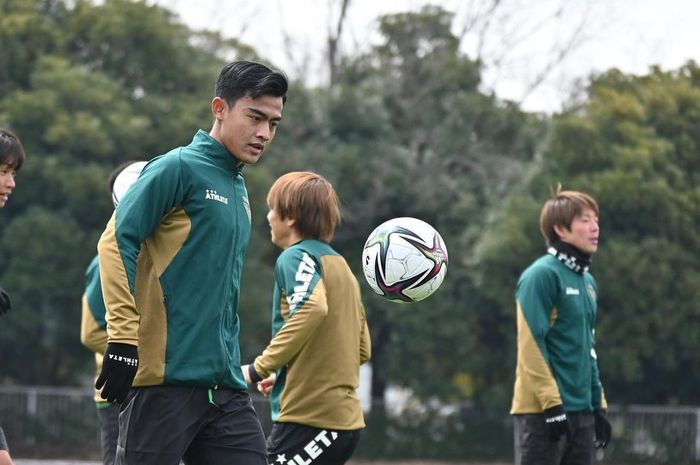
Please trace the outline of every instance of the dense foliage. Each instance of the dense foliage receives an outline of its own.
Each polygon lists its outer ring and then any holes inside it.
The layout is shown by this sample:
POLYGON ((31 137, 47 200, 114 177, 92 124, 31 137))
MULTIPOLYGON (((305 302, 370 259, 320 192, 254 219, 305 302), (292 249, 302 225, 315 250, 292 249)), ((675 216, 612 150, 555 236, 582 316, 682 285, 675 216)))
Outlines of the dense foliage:
MULTIPOLYGON (((571 109, 553 118, 550 139, 536 168, 514 191, 494 217, 490 233, 482 238, 479 268, 482 281, 490 284, 479 288, 490 295, 490 308, 510 320, 511 289, 518 271, 539 253, 536 239, 538 209, 551 187, 560 181, 566 188, 586 190, 597 199, 601 208, 601 246, 593 261, 592 271, 599 284, 599 312, 596 336, 602 377, 609 399, 616 403, 697 404, 700 400, 695 387, 699 381, 693 367, 698 364, 697 342, 700 336, 698 294, 700 260, 694 252, 698 247, 700 220, 700 186, 697 168, 700 161, 700 69, 692 62, 678 70, 667 72, 654 68, 645 76, 628 76, 614 69, 593 79, 582 101, 572 103, 571 109)), ((511 342, 498 351, 505 360, 511 349, 511 342)))

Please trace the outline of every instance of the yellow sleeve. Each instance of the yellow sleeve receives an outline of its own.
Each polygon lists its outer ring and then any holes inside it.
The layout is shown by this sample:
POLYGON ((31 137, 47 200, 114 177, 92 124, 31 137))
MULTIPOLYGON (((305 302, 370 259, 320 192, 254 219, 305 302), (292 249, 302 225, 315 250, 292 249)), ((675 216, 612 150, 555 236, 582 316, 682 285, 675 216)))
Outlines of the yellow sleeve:
POLYGON ((98 354, 103 354, 105 350, 107 342, 107 332, 99 327, 88 305, 87 295, 83 293, 82 300, 81 331, 80 338, 82 344, 89 349, 98 354))
POLYGON ((110 220, 98 243, 98 251, 101 282, 106 311, 108 342, 118 342, 138 346, 139 315, 135 304, 135 300, 130 290, 127 274, 116 239, 115 220, 115 212, 110 220))
POLYGON ((262 354, 255 359, 254 366, 255 370, 261 377, 265 378, 289 362, 312 336, 328 313, 328 308, 323 281, 319 281, 308 300, 286 320, 281 329, 274 337, 262 354))
POLYGON ((520 375, 516 381, 516 386, 514 394, 514 406, 517 406, 514 413, 520 413, 541 411, 563 403, 559 391, 555 378, 538 345, 527 322, 519 302, 517 302, 517 362, 516 371, 520 375))

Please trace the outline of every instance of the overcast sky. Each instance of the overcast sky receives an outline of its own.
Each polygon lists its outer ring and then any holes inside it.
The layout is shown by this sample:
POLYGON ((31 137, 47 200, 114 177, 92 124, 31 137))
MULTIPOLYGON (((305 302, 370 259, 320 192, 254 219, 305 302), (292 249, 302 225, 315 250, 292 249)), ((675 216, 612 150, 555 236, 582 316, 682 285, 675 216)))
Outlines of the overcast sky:
MULTIPOLYGON (((484 75, 484 91, 493 90, 499 97, 520 102, 529 111, 557 111, 568 97, 576 80, 613 67, 629 73, 642 74, 652 65, 659 65, 664 69, 676 69, 691 58, 700 63, 700 27, 696 26, 700 15, 700 0, 505 0, 486 33, 481 39, 474 33, 464 35, 463 52, 473 57, 480 46, 487 63, 484 75), (544 72, 546 79, 532 91, 528 91, 544 72), (568 48, 564 60, 555 60, 556 55, 568 48), (552 62, 557 64, 545 73, 552 62)), ((175 11, 185 23, 194 28, 219 30, 227 37, 236 37, 252 46, 263 56, 295 78, 303 76, 312 84, 324 83, 327 73, 323 61, 328 31, 337 21, 340 0, 152 0, 175 11)), ((378 42, 377 19, 382 14, 419 10, 425 4, 436 4, 456 14, 452 30, 458 35, 468 20, 492 2, 479 0, 351 0, 342 37, 342 52, 352 54, 364 51, 378 42)))

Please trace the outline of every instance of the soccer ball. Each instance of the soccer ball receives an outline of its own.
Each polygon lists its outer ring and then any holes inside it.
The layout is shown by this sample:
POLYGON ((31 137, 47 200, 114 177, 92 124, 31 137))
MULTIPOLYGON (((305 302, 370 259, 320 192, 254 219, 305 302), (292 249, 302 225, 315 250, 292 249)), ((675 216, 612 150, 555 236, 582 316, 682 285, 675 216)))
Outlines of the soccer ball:
POLYGON ((369 236, 363 248, 362 261, 364 276, 371 288, 378 294, 394 302, 407 303, 421 301, 435 292, 443 281, 447 271, 448 259, 447 249, 439 233, 430 224, 415 218, 401 217, 386 221, 376 228, 369 236))
POLYGON ((145 165, 149 162, 145 161, 139 161, 131 164, 126 167, 119 173, 115 179, 112 190, 112 200, 115 208, 123 197, 131 185, 136 181, 145 165))

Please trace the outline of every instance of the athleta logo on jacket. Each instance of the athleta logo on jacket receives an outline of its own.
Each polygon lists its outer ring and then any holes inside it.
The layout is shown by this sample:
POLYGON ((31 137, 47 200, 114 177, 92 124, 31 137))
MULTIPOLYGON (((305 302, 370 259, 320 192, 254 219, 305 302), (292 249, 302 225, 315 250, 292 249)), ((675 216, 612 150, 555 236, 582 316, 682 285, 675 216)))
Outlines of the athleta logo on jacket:
POLYGON ((218 201, 225 204, 228 204, 228 198, 223 196, 219 195, 216 190, 210 189, 206 189, 205 199, 214 200, 218 201))
POLYGON ((316 264, 305 251, 304 252, 296 273, 295 279, 299 284, 294 287, 294 293, 287 298, 290 309, 290 311, 294 311, 299 304, 303 301, 306 296, 316 271, 316 264))
POLYGON ((331 431, 329 436, 328 431, 323 430, 312 440, 304 446, 305 457, 300 454, 296 454, 292 457, 288 459, 285 454, 277 454, 276 463, 283 465, 308 465, 313 463, 313 461, 323 453, 325 449, 329 448, 338 437, 338 432, 331 431))

